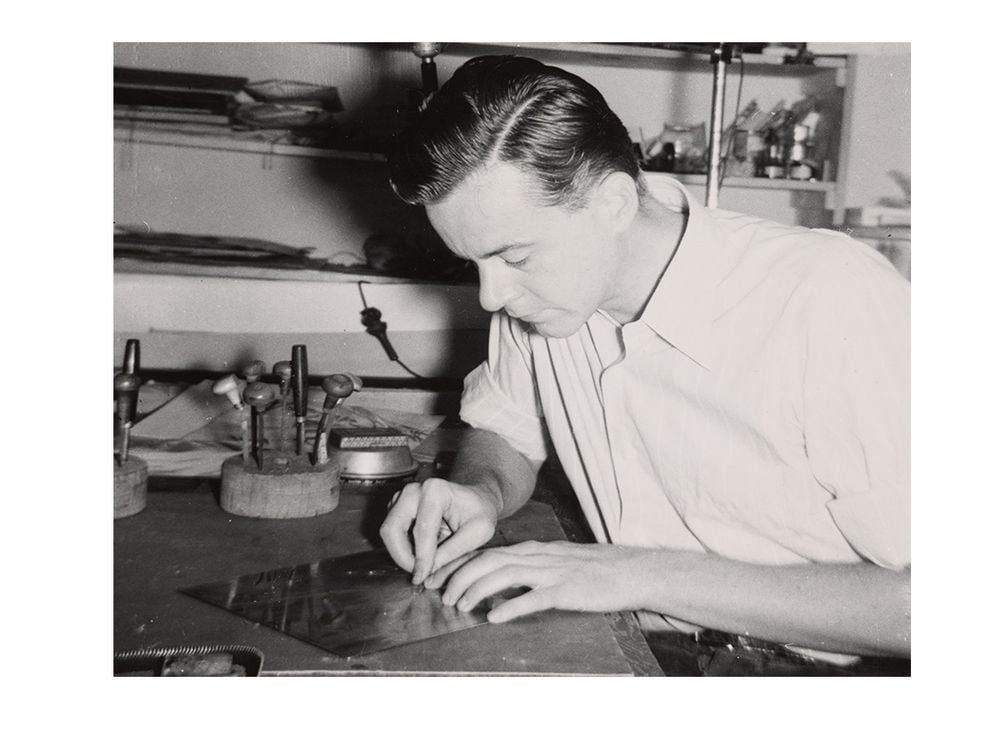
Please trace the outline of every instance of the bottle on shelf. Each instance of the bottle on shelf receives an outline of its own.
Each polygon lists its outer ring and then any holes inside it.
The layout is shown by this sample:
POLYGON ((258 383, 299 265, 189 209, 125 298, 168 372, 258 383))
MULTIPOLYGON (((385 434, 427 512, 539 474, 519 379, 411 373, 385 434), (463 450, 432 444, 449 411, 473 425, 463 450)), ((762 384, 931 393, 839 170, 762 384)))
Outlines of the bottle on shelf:
POLYGON ((814 170, 810 160, 811 141, 809 137, 810 133, 808 126, 801 124, 796 124, 793 128, 792 142, 788 154, 788 162, 785 175, 790 179, 799 180, 810 180, 813 176, 814 170))
POLYGON ((787 128, 781 127, 776 127, 767 130, 764 139, 765 147, 761 154, 758 171, 758 176, 770 179, 784 179, 787 175, 787 170, 789 150, 789 144, 787 134, 787 128))
POLYGON ((728 153, 726 159, 726 175, 732 177, 753 177, 756 173, 756 166, 761 152, 764 148, 763 136, 758 129, 763 113, 759 108, 756 100, 752 100, 739 114, 728 132, 728 153))
POLYGON ((785 106, 785 100, 780 100, 769 112, 767 117, 758 128, 758 132, 763 144, 755 163, 755 176, 770 179, 779 179, 784 178, 786 173, 787 159, 786 131, 790 113, 785 106))

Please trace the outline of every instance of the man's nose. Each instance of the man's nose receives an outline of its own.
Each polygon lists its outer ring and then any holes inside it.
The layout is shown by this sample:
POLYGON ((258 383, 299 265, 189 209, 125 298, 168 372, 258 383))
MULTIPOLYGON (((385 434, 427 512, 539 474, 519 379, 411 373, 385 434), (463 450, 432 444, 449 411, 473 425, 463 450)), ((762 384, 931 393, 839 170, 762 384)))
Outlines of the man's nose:
POLYGON ((480 265, 479 269, 479 300, 481 305, 486 311, 493 312, 500 310, 505 306, 507 300, 511 298, 513 289, 501 269, 486 268, 480 265))

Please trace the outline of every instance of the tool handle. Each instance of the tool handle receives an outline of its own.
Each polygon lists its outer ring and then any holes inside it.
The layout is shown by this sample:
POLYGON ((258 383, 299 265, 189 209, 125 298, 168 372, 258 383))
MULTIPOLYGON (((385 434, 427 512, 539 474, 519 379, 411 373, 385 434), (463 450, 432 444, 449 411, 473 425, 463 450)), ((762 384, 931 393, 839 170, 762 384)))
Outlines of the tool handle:
POLYGON ((268 384, 261 382, 255 382, 248 384, 244 392, 244 399, 252 408, 262 412, 275 400, 275 395, 273 389, 268 384))
POLYGON ((332 409, 355 391, 355 383, 349 375, 345 374, 334 374, 323 379, 321 386, 324 391, 327 395, 323 405, 324 410, 332 409))
POLYGON ((140 343, 138 339, 128 339, 126 343, 123 364, 123 374, 134 375, 138 373, 140 358, 140 343))
POLYGON ((272 371, 275 377, 279 378, 281 393, 283 395, 287 392, 292 375, 292 362, 285 360, 277 362, 274 366, 272 371))
POLYGON ((241 374, 248 384, 256 382, 262 377, 266 370, 266 363, 260 360, 253 360, 242 368, 241 374))
POLYGON ((307 415, 308 385, 308 372, 307 353, 305 345, 294 345, 292 349, 292 366, 291 381, 293 396, 293 406, 297 421, 307 415))
POLYGON ((212 389, 214 394, 219 395, 224 395, 232 404, 235 408, 239 409, 243 406, 239 391, 239 383, 234 375, 229 375, 222 378, 214 383, 212 389))
POLYGON ((137 375, 133 374, 120 373, 114 377, 114 388, 118 419, 122 425, 130 424, 134 421, 137 408, 138 396, 141 381, 137 375))
POLYGON ((306 430, 305 417, 301 417, 301 421, 297 421, 296 426, 296 455, 303 455, 305 451, 305 432, 306 430))
POLYGON ((137 409, 138 395, 141 381, 137 374, 121 373, 114 377, 114 388, 116 404, 116 416, 120 430, 121 445, 119 458, 120 464, 124 465, 128 458, 130 428, 135 419, 137 409))

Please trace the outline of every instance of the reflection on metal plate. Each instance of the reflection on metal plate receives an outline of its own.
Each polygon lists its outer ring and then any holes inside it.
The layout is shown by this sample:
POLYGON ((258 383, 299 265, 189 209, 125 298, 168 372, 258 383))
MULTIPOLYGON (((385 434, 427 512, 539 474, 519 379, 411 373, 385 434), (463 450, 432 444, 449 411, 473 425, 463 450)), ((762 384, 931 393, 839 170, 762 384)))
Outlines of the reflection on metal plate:
POLYGON ((341 656, 358 656, 481 625, 492 602, 488 600, 467 613, 443 604, 439 592, 412 585, 408 573, 399 568, 383 550, 319 560, 311 563, 242 576, 234 580, 211 583, 180 589, 183 593, 284 633, 341 656))

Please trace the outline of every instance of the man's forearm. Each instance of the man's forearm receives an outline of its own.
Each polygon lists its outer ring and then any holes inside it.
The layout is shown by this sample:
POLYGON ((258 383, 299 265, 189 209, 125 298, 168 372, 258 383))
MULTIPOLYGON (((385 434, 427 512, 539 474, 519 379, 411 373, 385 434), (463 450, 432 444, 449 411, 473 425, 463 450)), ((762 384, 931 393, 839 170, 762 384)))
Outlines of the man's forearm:
POLYGON ((830 651, 869 655, 910 656, 910 570, 893 571, 868 563, 844 564, 814 563, 772 566, 743 563, 709 554, 651 549, 639 574, 644 582, 637 591, 641 607, 709 628, 743 634, 780 643, 830 651))
POLYGON ((530 497, 535 485, 540 464, 527 459, 496 433, 471 428, 465 433, 452 470, 449 476, 450 480, 464 485, 477 487, 488 493, 497 506, 499 518, 509 516, 525 504, 530 497))

